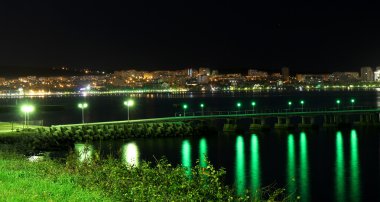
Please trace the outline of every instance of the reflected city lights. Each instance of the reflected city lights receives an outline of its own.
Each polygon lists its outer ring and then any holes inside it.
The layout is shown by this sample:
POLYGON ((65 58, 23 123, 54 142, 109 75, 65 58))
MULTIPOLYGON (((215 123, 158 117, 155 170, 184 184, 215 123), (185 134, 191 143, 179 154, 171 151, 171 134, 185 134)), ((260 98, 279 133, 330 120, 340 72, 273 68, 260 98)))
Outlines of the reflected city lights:
POLYGON ((292 134, 289 134, 288 136, 288 140, 287 165, 287 176, 288 194, 290 195, 294 193, 295 193, 296 189, 295 177, 295 166, 296 168, 295 161, 295 149, 294 138, 292 134))
POLYGON ((256 192, 260 187, 260 157, 259 146, 259 142, 258 138, 256 134, 252 134, 251 139, 251 171, 250 169, 251 176, 251 189, 252 193, 256 193, 256 192))
POLYGON ((345 165, 344 158, 344 149, 342 133, 339 130, 336 135, 336 157, 335 174, 336 178, 335 182, 336 196, 336 201, 345 201, 345 170, 344 163, 345 165))
POLYGON ((122 151, 122 155, 124 163, 129 166, 138 166, 139 164, 139 151, 138 147, 135 142, 131 142, 124 145, 123 144, 122 151))
POLYGON ((200 141, 199 146, 199 156, 200 166, 204 168, 205 167, 207 167, 207 142, 206 138, 202 138, 200 141))
POLYGON ((352 201, 360 201, 360 164, 359 157, 358 142, 356 130, 351 130, 351 134, 350 139, 351 139, 350 146, 350 175, 351 173, 350 180, 350 191, 351 195, 350 197, 352 201))
POLYGON ((309 174, 308 155, 308 148, 307 137, 305 133, 303 131, 300 135, 300 182, 300 189, 301 201, 309 201, 309 174))
POLYGON ((245 185, 246 187, 245 180, 245 163, 244 144, 244 138, 241 136, 237 136, 236 143, 236 159, 235 172, 235 176, 236 182, 235 180, 237 194, 240 195, 244 195, 245 191, 245 185))
POLYGON ((192 165, 191 158, 191 145, 189 140, 184 140, 182 143, 182 164, 183 166, 186 170, 186 174, 189 176, 191 176, 191 169, 192 165))
POLYGON ((75 144, 75 150, 79 158, 78 159, 80 162, 91 161, 93 153, 93 147, 92 145, 82 144, 75 144))

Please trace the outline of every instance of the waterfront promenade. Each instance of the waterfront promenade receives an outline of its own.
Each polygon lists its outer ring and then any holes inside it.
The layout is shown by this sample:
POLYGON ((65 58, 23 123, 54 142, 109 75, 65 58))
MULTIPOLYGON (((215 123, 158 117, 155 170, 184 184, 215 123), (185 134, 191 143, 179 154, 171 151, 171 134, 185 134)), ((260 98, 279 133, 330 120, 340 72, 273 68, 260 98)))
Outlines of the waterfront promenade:
POLYGON ((256 129, 269 127, 266 120, 275 118, 278 122, 273 126, 276 128, 288 128, 296 125, 299 127, 313 127, 315 118, 323 118, 323 126, 335 126, 344 123, 349 123, 361 125, 379 124, 380 122, 379 116, 380 108, 366 107, 350 107, 348 108, 324 108, 292 109, 273 110, 268 109, 259 111, 250 110, 240 111, 216 111, 194 112, 177 113, 173 116, 143 119, 129 120, 102 122, 98 122, 79 124, 54 125, 51 127, 69 127, 87 125, 111 125, 139 123, 149 123, 172 122, 204 121, 213 120, 226 120, 224 127, 224 131, 234 130, 238 121, 242 119, 252 119, 252 123, 250 129, 256 129), (295 118, 298 123, 293 123, 295 118))

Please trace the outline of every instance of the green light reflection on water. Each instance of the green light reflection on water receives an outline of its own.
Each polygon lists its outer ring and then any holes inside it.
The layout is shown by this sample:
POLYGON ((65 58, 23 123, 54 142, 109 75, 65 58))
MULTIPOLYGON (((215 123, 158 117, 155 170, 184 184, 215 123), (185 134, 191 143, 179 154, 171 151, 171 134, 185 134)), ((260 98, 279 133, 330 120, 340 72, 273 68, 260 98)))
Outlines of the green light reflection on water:
POLYGON ((204 168, 205 167, 207 167, 207 142, 206 138, 202 138, 201 140, 200 138, 199 149, 199 156, 200 166, 204 168))
POLYGON ((259 142, 258 138, 256 134, 252 134, 251 139, 251 172, 250 170, 251 176, 251 189, 252 193, 256 193, 256 192, 260 187, 260 159, 259 146, 259 142))
POLYGON ((93 147, 92 145, 84 144, 75 144, 75 151, 76 151, 78 155, 78 159, 80 162, 91 161, 93 153, 93 147))
POLYGON ((129 166, 138 166, 139 164, 139 151, 138 147, 135 142, 131 142, 126 144, 122 147, 122 155, 124 163, 129 166))
POLYGON ((307 137, 305 133, 303 131, 300 135, 300 189, 301 201, 309 201, 309 171, 308 156, 308 152, 307 137))
POLYGON ((235 175, 236 183, 235 181, 236 186, 236 190, 238 195, 243 195, 245 192, 246 183, 245 182, 245 163, 244 144, 244 138, 241 136, 237 136, 236 141, 236 154, 235 175))
POLYGON ((191 145, 189 140, 183 140, 182 145, 182 163, 183 167, 186 169, 186 173, 190 178, 191 174, 191 169, 192 165, 191 158, 191 145))
POLYGON ((296 190, 295 175, 296 174, 295 171, 296 171, 295 166, 296 168, 295 161, 295 151, 294 136, 291 134, 288 135, 288 139, 287 160, 287 178, 288 194, 290 195, 294 194, 296 190))
POLYGON ((336 176, 335 183, 336 201, 345 201, 345 172, 344 149, 344 145, 342 134, 339 130, 336 135, 336 156, 335 175, 336 176))
POLYGON ((358 140, 356 130, 351 130, 350 139, 350 175, 351 173, 350 185, 351 201, 360 201, 360 164, 359 159, 358 140))

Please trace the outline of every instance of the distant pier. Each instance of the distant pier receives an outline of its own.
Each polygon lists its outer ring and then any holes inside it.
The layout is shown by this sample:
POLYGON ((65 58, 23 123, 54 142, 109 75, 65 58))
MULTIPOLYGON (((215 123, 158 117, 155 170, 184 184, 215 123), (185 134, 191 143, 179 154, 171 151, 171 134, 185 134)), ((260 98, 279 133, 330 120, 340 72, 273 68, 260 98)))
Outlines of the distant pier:
POLYGON ((248 110, 244 111, 216 111, 186 112, 186 117, 178 113, 171 117, 167 117, 143 119, 124 121, 99 122, 93 123, 60 125, 51 126, 54 128, 59 127, 79 127, 84 125, 88 126, 105 125, 121 125, 126 124, 149 123, 180 122, 193 122, 197 121, 201 122, 217 120, 221 120, 224 122, 223 129, 224 132, 234 132, 236 131, 241 120, 250 120, 251 122, 249 128, 250 131, 268 129, 293 129, 297 128, 299 129, 325 127, 338 127, 343 125, 366 126, 380 126, 380 121, 379 116, 380 112, 380 108, 366 107, 352 107, 343 109, 331 108, 326 108, 283 110, 276 109, 259 111, 248 110), (316 122, 317 118, 320 122, 316 122))

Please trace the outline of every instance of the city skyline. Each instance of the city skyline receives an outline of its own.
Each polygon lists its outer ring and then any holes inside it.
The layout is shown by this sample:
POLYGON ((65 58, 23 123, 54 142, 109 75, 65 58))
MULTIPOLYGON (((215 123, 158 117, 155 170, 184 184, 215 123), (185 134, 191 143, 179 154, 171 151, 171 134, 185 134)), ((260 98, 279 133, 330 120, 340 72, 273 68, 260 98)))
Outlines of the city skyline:
POLYGON ((261 71, 266 72, 272 74, 279 73, 283 74, 284 69, 287 69, 287 75, 291 76, 295 76, 298 74, 328 74, 336 72, 354 72, 361 73, 361 68, 370 68, 374 72, 380 69, 380 65, 376 65, 374 66, 366 66, 356 67, 352 69, 334 69, 323 71, 314 71, 302 70, 300 71, 296 68, 292 68, 288 66, 275 67, 268 69, 261 67, 236 68, 234 69, 221 69, 214 67, 205 66, 189 67, 172 67, 159 69, 157 68, 144 68, 134 67, 114 68, 116 69, 108 68, 99 68, 99 69, 88 67, 74 68, 66 66, 56 67, 45 67, 47 68, 39 67, 30 67, 26 68, 21 71, 16 67, 7 67, 10 69, 1 73, 0 77, 7 78, 13 78, 27 76, 40 76, 44 77, 55 76, 69 76, 92 75, 96 75, 111 74, 116 71, 127 71, 132 70, 149 72, 162 71, 181 71, 187 69, 194 69, 205 68, 217 71, 218 73, 225 74, 237 74, 248 75, 250 70, 261 71))
POLYGON ((377 49, 380 44, 376 37, 380 34, 379 17, 377 12, 378 4, 369 2, 345 3, 333 2, 316 4, 296 2, 249 3, 225 1, 199 3, 195 1, 173 2, 138 2, 67 1, 63 2, 10 2, 2 3, 0 15, 1 32, 0 67, 7 71, 25 71, 46 70, 52 67, 68 66, 76 68, 85 67, 92 67, 96 69, 115 70, 131 67, 135 67, 141 70, 154 70, 161 69, 172 70, 180 68, 205 66, 225 71, 241 71, 256 67, 266 71, 273 71, 284 66, 289 67, 295 71, 316 73, 338 71, 352 71, 363 66, 377 66, 380 62, 377 49))

